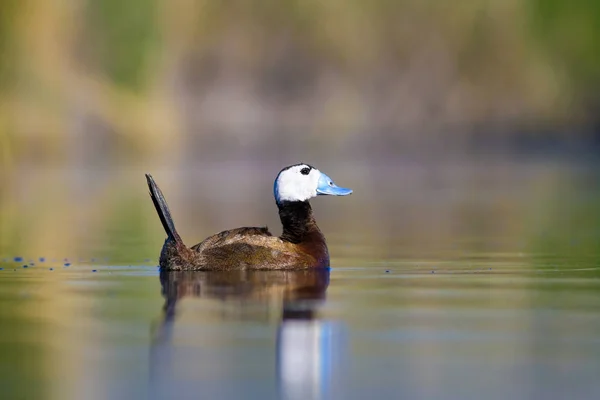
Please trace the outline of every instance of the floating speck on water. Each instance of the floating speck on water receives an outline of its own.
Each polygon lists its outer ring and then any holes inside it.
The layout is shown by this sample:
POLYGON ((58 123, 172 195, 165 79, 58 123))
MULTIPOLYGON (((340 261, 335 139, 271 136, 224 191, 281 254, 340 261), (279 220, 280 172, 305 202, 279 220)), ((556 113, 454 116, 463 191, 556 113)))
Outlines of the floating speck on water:
POLYGON ((152 261, 148 258, 147 258, 143 261, 145 262, 149 262, 152 261))
POLYGON ((489 268, 489 270, 492 270, 492 268, 489 268))
POLYGON ((433 274, 436 272, 433 270, 430 272, 433 274))
POLYGON ((36 264, 34 262, 30 262, 29 264, 30 266, 34 266, 36 264))
POLYGON ((39 262, 45 262, 45 258, 44 257, 40 257, 39 260, 39 262))
POLYGON ((95 262, 96 260, 97 259, 93 258, 92 257, 91 262, 95 262))
POLYGON ((21 267, 25 268, 28 268, 28 265, 24 265, 21 267))
POLYGON ((23 257, 14 257, 13 261, 14 260, 16 262, 21 262, 23 261, 23 257))
POLYGON ((93 269, 92 272, 97 272, 97 270, 95 269, 93 269))
POLYGON ((50 271, 53 271, 55 269, 53 268, 49 268, 50 271))
POLYGON ((64 258, 64 262, 68 262, 69 261, 68 258, 64 258))
POLYGON ((71 263, 68 263, 68 262, 63 265, 66 267, 67 267, 71 265, 71 263))
POLYGON ((5 268, 1 268, 0 266, 0 270, 3 270, 5 268))
POLYGON ((389 273, 391 271, 389 270, 385 270, 385 273, 389 273))

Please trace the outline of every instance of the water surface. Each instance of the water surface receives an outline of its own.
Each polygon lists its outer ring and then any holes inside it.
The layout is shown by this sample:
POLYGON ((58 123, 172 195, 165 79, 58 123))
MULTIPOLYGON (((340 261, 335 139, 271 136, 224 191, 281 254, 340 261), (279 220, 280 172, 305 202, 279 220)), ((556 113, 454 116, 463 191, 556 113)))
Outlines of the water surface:
MULTIPOLYGON (((531 164, 478 168, 459 166, 436 169, 405 168, 401 175, 389 169, 351 171, 334 178, 342 185, 360 173, 358 193, 346 199, 316 199, 312 205, 331 246, 332 269, 319 272, 160 273, 155 265, 163 234, 144 191, 140 196, 133 185, 108 207, 99 222, 91 209, 76 211, 91 231, 73 245, 70 230, 47 228, 62 210, 41 212, 39 230, 5 220, 0 256, 0 377, 6 398, 74 399, 309 398, 363 399, 373 396, 386 398, 499 399, 591 399, 600 398, 600 189, 596 166, 531 164)), ((234 216, 214 217, 221 194, 182 194, 167 182, 166 198, 179 206, 174 216, 186 239, 254 221, 276 226, 271 203, 239 211, 244 199, 233 199, 219 208, 230 207, 234 216), (199 215, 192 212, 199 196, 209 208, 199 215)), ((20 211, 15 193, 3 198, 4 210, 20 211)), ((136 170, 116 181, 126 187, 139 176, 136 170)), ((79 225, 72 226, 77 233, 85 230, 79 225)))

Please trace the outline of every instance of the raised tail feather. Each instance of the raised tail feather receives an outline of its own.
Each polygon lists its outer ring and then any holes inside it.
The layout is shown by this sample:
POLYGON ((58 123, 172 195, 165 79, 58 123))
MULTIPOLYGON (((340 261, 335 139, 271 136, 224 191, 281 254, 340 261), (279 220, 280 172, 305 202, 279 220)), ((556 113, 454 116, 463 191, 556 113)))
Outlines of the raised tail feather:
POLYGON ((181 238, 177 232, 166 201, 161 191, 150 174, 145 174, 150 192, 150 195, 159 217, 169 239, 173 239, 178 243, 183 243, 181 238))

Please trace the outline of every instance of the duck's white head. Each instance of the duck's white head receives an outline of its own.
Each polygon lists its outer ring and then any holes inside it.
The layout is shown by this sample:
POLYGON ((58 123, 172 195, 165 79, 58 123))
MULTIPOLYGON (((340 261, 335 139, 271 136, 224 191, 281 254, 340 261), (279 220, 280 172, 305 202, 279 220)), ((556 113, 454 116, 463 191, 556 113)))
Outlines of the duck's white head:
POLYGON ((279 172, 274 184, 274 195, 277 203, 280 204, 285 201, 305 201, 318 195, 327 195, 344 196, 352 193, 352 189, 343 188, 336 186, 332 179, 317 169, 307 164, 302 163, 286 167, 279 172))

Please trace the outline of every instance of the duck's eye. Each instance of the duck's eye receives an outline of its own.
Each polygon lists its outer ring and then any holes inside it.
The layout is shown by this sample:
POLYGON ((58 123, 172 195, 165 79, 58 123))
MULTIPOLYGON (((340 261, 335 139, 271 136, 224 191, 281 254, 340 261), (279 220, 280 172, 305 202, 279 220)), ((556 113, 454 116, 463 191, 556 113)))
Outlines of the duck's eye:
POLYGON ((329 181, 329 186, 333 186, 333 182, 331 181, 329 181))
POLYGON ((309 167, 305 167, 300 170, 301 174, 306 175, 308 175, 310 171, 310 168, 309 167))

